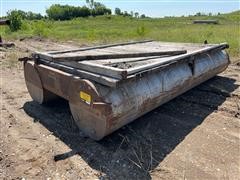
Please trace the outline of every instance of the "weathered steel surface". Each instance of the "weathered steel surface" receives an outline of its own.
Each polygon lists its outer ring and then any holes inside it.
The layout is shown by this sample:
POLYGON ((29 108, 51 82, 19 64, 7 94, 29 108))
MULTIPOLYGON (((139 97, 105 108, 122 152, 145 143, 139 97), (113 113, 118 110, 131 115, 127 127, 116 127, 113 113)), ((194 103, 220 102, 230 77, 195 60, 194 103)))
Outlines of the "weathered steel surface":
POLYGON ((39 74, 35 65, 34 62, 33 62, 27 61, 29 62, 24 62, 24 75, 27 88, 29 93, 32 98, 33 99, 39 103, 42 104, 46 102, 50 101, 57 98, 57 96, 48 90, 44 88, 43 89, 43 84, 40 78, 39 74))
POLYGON ((51 67, 57 70, 60 70, 79 77, 89 79, 95 82, 99 82, 100 84, 105 85, 109 87, 116 87, 119 81, 120 80, 115 78, 104 76, 99 74, 86 71, 77 69, 70 66, 68 66, 61 64, 55 63, 45 60, 41 60, 41 64, 42 66, 45 65, 48 67, 51 67))
POLYGON ((188 63, 174 64, 163 70, 156 73, 152 73, 145 75, 138 79, 121 84, 117 89, 110 88, 97 84, 95 84, 96 91, 103 100, 101 106, 103 110, 99 112, 98 108, 93 108, 95 103, 93 100, 90 105, 83 104, 80 102, 69 101, 70 107, 74 118, 84 132, 91 137, 98 140, 110 133, 148 112, 199 84, 221 72, 226 68, 229 62, 228 57, 224 52, 219 51, 211 54, 205 54, 201 55, 196 59, 192 69, 188 63))
POLYGON ((193 52, 188 55, 182 57, 178 56, 172 60, 166 59, 167 63, 159 64, 162 66, 152 66, 144 71, 137 71, 137 73, 131 75, 126 79, 118 82, 118 88, 102 84, 103 76, 95 74, 96 79, 92 81, 90 77, 85 75, 92 72, 83 71, 45 60, 40 61, 36 61, 37 65, 30 61, 26 62, 24 67, 26 83, 29 91, 33 99, 41 103, 49 99, 48 94, 43 92, 51 92, 68 100, 73 117, 81 130, 91 138, 98 140, 157 107, 162 104, 168 101, 221 72, 229 65, 229 58, 227 53, 223 50, 224 46, 216 46, 213 48, 201 49, 196 53, 193 52), (98 77, 102 81, 97 81, 98 77))

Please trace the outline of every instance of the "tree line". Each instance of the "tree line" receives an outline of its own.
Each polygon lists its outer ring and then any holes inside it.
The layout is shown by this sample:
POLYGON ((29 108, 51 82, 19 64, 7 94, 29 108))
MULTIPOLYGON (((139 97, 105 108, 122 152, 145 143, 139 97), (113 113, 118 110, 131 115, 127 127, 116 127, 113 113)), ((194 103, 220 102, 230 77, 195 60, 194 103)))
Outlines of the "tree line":
POLYGON ((26 12, 21 10, 11 10, 13 11, 9 11, 7 14, 8 17, 12 15, 12 14, 20 16, 22 19, 33 20, 39 20, 44 18, 44 16, 43 16, 39 13, 34 13, 30 11, 26 12))
POLYGON ((130 11, 130 13, 126 11, 121 11, 121 9, 119 8, 115 8, 115 15, 128 16, 138 18, 146 18, 145 14, 140 15, 138 12, 136 12, 130 11))
MULTIPOLYGON (((86 0, 86 5, 82 6, 75 6, 65 5, 55 4, 51 5, 47 10, 46 8, 46 14, 47 15, 43 16, 39 13, 34 13, 30 11, 26 12, 25 12, 21 10, 12 10, 7 13, 7 16, 10 17, 12 15, 21 17, 22 19, 33 20, 47 19, 56 20, 68 20, 79 17, 99 16, 102 15, 111 15, 112 13, 111 9, 106 7, 105 5, 99 2, 95 2, 94 0, 86 0)), ((137 12, 134 13, 132 10, 129 14, 127 11, 123 11, 122 12, 120 8, 115 8, 115 15, 124 16, 128 16, 138 18, 143 18, 147 17, 143 14, 141 15, 137 12)))
MULTIPOLYGON (((29 20, 39 20, 43 19, 58 20, 70 20, 74 18, 81 17, 97 16, 104 15, 111 15, 112 13, 111 9, 106 7, 105 5, 99 2, 95 2, 94 0, 86 0, 86 5, 82 6, 75 6, 65 5, 55 4, 51 5, 47 10, 46 8, 46 14, 47 15, 43 16, 39 13, 34 13, 30 11, 26 12, 25 12, 21 10, 12 10, 7 13, 7 17, 10 21, 10 28, 13 32, 21 28, 22 23, 22 19, 29 20)), ((143 14, 140 16, 138 12, 133 13, 133 11, 132 10, 129 14, 127 11, 122 12, 120 8, 116 8, 115 11, 115 15, 124 16, 128 16, 138 18, 143 18, 147 17, 143 14)))
POLYGON ((48 18, 54 20, 69 20, 78 17, 98 16, 101 15, 110 15, 112 14, 111 10, 101 3, 92 1, 86 1, 88 2, 88 6, 81 6, 83 7, 77 6, 78 7, 74 6, 65 5, 55 4, 49 7, 46 11, 48 18))

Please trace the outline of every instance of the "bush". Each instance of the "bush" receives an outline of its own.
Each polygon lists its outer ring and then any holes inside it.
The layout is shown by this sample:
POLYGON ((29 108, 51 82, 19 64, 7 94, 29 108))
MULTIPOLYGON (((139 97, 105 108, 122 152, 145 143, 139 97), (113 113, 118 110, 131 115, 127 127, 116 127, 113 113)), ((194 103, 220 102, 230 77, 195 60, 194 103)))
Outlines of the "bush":
POLYGON ((16 31, 21 29, 22 23, 22 18, 21 14, 18 13, 18 11, 14 10, 12 11, 11 11, 7 13, 8 17, 9 21, 10 19, 10 24, 9 26, 11 31, 16 31))
POLYGON ((137 34, 142 37, 143 36, 147 35, 146 34, 146 30, 145 26, 139 26, 137 29, 137 34))
POLYGON ((26 31, 27 31, 31 29, 31 25, 28 21, 24 20, 22 21, 21 30, 26 31))
POLYGON ((39 21, 34 22, 33 27, 33 34, 40 37, 48 37, 48 36, 52 29, 52 23, 48 21, 39 20, 39 21))

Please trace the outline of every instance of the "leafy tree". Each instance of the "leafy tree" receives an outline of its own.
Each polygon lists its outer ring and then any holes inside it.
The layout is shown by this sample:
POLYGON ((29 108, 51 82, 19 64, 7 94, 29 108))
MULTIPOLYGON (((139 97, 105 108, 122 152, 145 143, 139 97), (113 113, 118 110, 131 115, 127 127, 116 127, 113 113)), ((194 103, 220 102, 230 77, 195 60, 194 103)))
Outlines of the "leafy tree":
POLYGON ((142 18, 146 18, 145 14, 143 14, 139 17, 142 18))
POLYGON ((30 11, 26 13, 26 19, 31 20, 38 20, 43 19, 43 16, 39 13, 34 13, 30 11))
POLYGON ((95 9, 100 7, 105 8, 106 8, 105 5, 99 2, 93 2, 93 8, 95 9))
POLYGON ((14 10, 7 13, 7 14, 9 21, 10 19, 10 24, 9 26, 11 31, 16 31, 20 29, 21 29, 22 23, 22 18, 21 13, 20 13, 16 10, 14 10))
POLYGON ((130 15, 133 17, 134 14, 132 10, 130 13, 130 15))
POLYGON ((95 8, 94 7, 94 0, 86 0, 86 2, 90 8, 91 9, 95 8))
POLYGON ((137 18, 139 17, 139 13, 137 12, 134 13, 136 19, 137 18))
POLYGON ((27 15, 27 13, 21 10, 14 10, 12 11, 16 11, 14 12, 21 16, 22 19, 26 19, 27 15))
POLYGON ((78 9, 77 16, 75 17, 87 17, 91 15, 91 12, 89 8, 85 6, 81 7, 78 7, 79 11, 78 9))
POLYGON ((126 11, 124 11, 123 16, 132 16, 126 11))
POLYGON ((68 18, 64 16, 65 14, 64 15, 64 10, 63 6, 62 6, 58 4, 53 4, 55 5, 50 6, 50 8, 46 10, 46 12, 49 18, 55 20, 64 20, 68 18))
MULTIPOLYGON (((34 13, 30 11, 26 12, 25 12, 21 10, 13 10, 11 11, 19 15, 22 19, 33 20, 39 20, 43 18, 43 16, 39 13, 34 13)), ((10 12, 9 13, 10 15, 10 12)))
POLYGON ((120 9, 121 8, 115 8, 115 14, 117 15, 121 15, 122 13, 120 9))
POLYGON ((202 15, 201 12, 198 12, 194 15, 197 16, 201 16, 202 15))
POLYGON ((107 8, 106 7, 105 5, 99 2, 95 2, 92 0, 89 2, 91 9, 91 13, 92 11, 91 15, 94 16, 109 14, 111 14, 111 9, 107 8))

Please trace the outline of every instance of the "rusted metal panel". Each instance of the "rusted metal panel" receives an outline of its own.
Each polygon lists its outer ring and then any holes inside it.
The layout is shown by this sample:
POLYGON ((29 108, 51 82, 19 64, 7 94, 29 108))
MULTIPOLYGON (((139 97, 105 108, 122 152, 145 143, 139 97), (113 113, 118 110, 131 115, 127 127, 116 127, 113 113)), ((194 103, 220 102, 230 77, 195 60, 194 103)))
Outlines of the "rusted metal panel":
MULTIPOLYGON (((216 45, 209 47, 199 47, 198 51, 193 51, 189 54, 170 58, 171 60, 165 58, 164 63, 159 66, 151 66, 147 65, 146 71, 138 71, 124 80, 116 81, 119 83, 117 88, 109 85, 105 85, 100 81, 96 79, 92 81, 92 76, 85 76, 84 72, 83 74, 76 73, 79 69, 66 70, 66 68, 55 68, 61 65, 45 60, 35 62, 39 64, 32 64, 25 69, 25 74, 26 82, 30 82, 37 83, 37 87, 50 91, 68 100, 72 114, 80 129, 90 137, 94 139, 98 140, 157 107, 162 104, 168 101, 221 72, 229 65, 229 58, 227 54, 223 49, 226 48, 226 45, 216 45), (38 76, 33 82, 27 75, 34 74, 38 76)), ((104 77, 96 73, 100 79, 104 77)), ((31 88, 28 92, 32 93, 31 88)))
MULTIPOLYGON (((103 85, 111 87, 116 87, 119 81, 119 79, 114 78, 106 76, 99 74, 86 71, 74 68, 74 67, 63 65, 65 64, 60 64, 51 62, 46 60, 41 59, 41 64, 46 65, 46 66, 54 68, 70 74, 84 78, 89 79, 95 82, 98 82, 103 85)), ((38 61, 35 61, 37 65, 38 63, 39 65, 38 61)))
POLYGON ((39 103, 42 104, 44 103, 52 100, 58 98, 56 95, 49 90, 43 87, 43 85, 46 83, 43 83, 40 77, 40 75, 37 69, 37 66, 33 63, 35 62, 27 61, 29 62, 24 62, 24 75, 27 88, 32 98, 33 99, 39 103))

